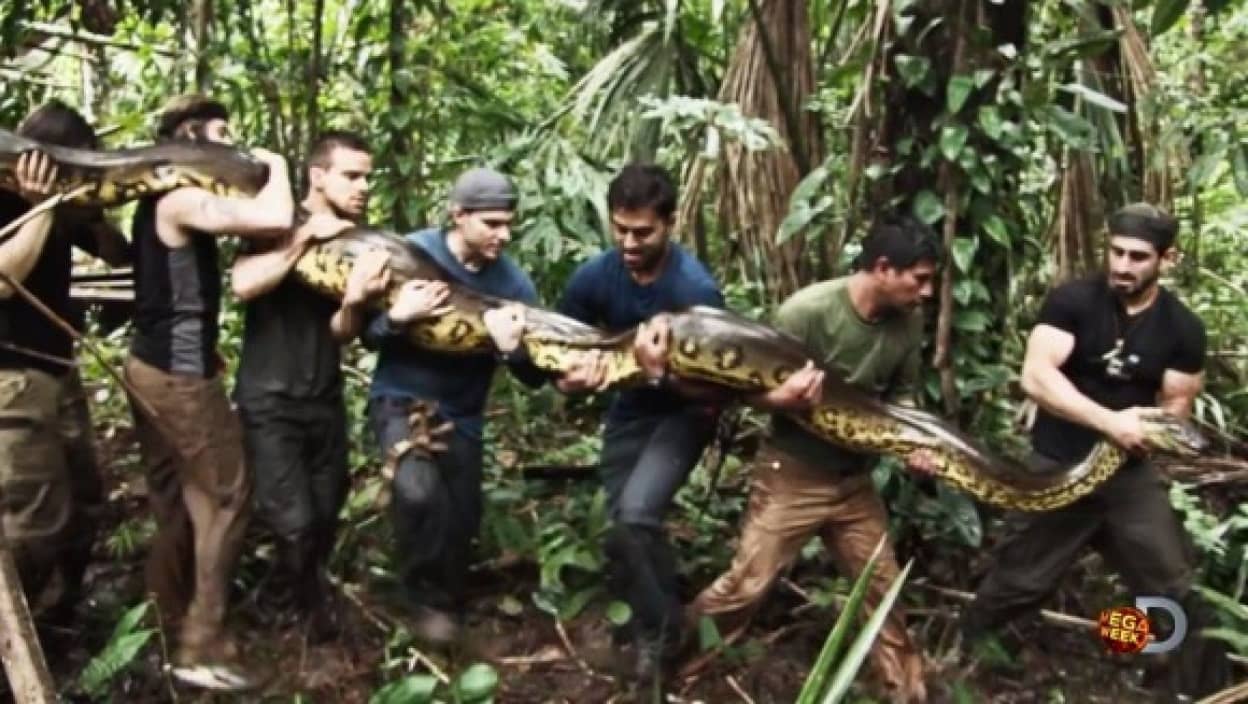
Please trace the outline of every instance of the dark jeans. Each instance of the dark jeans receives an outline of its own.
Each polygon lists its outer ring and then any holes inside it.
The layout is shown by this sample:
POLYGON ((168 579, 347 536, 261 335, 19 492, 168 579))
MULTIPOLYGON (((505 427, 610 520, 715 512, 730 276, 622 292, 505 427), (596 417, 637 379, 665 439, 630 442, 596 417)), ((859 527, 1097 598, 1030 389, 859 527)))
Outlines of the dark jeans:
POLYGON ((614 524, 607 537, 604 548, 608 563, 608 582, 615 595, 629 604, 633 614, 632 626, 635 634, 651 638, 663 635, 674 637, 682 625, 682 604, 678 593, 676 560, 662 530, 663 519, 674 496, 699 459, 715 431, 715 417, 698 407, 671 414, 647 417, 609 426, 605 432, 601 460, 601 471, 608 497, 609 514, 614 524))
POLYGON ((259 399, 243 399, 240 404, 247 461, 252 470, 254 485, 254 516, 269 527, 278 541, 280 558, 297 585, 315 586, 320 581, 320 571, 327 562, 333 547, 341 508, 346 497, 348 482, 348 447, 345 410, 341 399, 319 400, 294 400, 271 396, 259 399))
MULTIPOLYGON (((391 513, 396 542, 396 566, 406 596, 416 604, 451 611, 462 610, 464 589, 471 557, 471 544, 478 531, 483 511, 482 482, 482 443, 453 430, 443 438, 449 448, 431 460, 414 453, 407 453, 396 467, 392 487, 391 513)), ((396 398, 377 398, 369 404, 370 421, 384 456, 396 444, 410 435, 407 417, 409 401, 396 398)))
POLYGON ((1178 516, 1170 503, 1165 482, 1153 464, 1137 462, 1121 469, 1094 493, 1064 508, 1037 514, 1016 514, 1008 517, 1009 532, 995 550, 995 563, 979 585, 975 599, 962 621, 966 635, 973 639, 1036 607, 1055 591, 1066 571, 1086 544, 1094 547, 1119 574, 1132 594, 1166 596, 1183 604, 1189 619, 1187 639, 1174 655, 1177 667, 1169 674, 1172 688, 1190 693, 1205 676, 1200 670, 1218 666, 1216 659, 1203 662, 1217 647, 1195 635, 1200 628, 1210 625, 1208 610, 1192 591, 1194 553, 1178 516))

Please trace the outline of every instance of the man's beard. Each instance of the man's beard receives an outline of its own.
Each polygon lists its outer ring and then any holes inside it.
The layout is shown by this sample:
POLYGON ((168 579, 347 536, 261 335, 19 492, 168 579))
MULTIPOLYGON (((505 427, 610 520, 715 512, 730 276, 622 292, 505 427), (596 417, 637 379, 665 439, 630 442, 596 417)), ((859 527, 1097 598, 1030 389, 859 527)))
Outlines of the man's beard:
POLYGON ((1160 271, 1155 271, 1146 277, 1132 282, 1115 281, 1112 277, 1109 282, 1111 288, 1118 297, 1127 303, 1133 303, 1143 298, 1145 294, 1159 280, 1160 271))

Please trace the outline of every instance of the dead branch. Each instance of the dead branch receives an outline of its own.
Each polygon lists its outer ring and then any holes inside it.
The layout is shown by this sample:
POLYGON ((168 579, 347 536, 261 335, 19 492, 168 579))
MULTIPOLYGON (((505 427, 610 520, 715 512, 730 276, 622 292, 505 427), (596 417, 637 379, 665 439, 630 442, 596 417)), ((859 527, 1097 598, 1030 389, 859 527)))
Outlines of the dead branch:
POLYGON ((571 641, 561 620, 556 616, 554 618, 556 631, 562 643, 567 654, 578 666, 584 674, 592 678, 598 679, 608 682, 614 682, 614 678, 610 676, 599 673, 592 669, 584 659, 579 656, 571 641))
POLYGON ((741 698, 747 704, 755 704, 754 700, 752 699, 736 681, 732 675, 727 675, 726 680, 728 684, 741 698))
POLYGON ((1248 681, 1245 681, 1199 700, 1196 704, 1233 704, 1236 702, 1248 701, 1248 681))
POLYGON ((0 659, 16 700, 25 704, 52 704, 58 700, 34 626, 12 552, 0 526, 0 635, 0 659))
POLYGON ((148 50, 159 55, 175 59, 179 54, 175 50, 158 45, 142 45, 120 41, 84 30, 74 30, 58 25, 40 22, 23 21, 19 23, 25 30, 48 36, 68 39, 85 44, 123 49, 136 52, 148 50))

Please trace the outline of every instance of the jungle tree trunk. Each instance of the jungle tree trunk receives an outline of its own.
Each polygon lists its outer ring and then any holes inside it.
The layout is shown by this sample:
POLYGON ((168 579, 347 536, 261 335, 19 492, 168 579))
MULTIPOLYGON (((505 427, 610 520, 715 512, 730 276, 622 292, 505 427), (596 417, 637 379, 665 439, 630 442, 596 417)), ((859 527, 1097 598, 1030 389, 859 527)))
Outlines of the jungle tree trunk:
MULTIPOLYGON (((400 75, 405 69, 407 45, 406 40, 408 5, 407 0, 393 0, 390 7, 388 52, 390 72, 390 84, 389 89, 391 120, 395 119, 398 115, 405 114, 407 102, 400 75)), ((401 232, 411 229, 407 214, 405 189, 400 186, 404 180, 400 167, 403 161, 411 159, 411 144, 407 132, 407 121, 403 120, 402 126, 396 125, 389 135, 389 146, 386 160, 390 162, 390 176, 395 180, 394 199, 391 216, 392 226, 401 232)))
POLYGON ((201 93, 208 94, 211 89, 211 70, 208 49, 211 39, 210 34, 212 10, 212 0, 193 0, 190 6, 190 25, 195 62, 194 75, 195 90, 201 93))
POLYGON ((724 78, 718 98, 722 102, 739 104, 744 115, 766 119, 782 137, 788 149, 750 153, 737 143, 726 145, 718 170, 720 217, 726 231, 734 235, 748 275, 762 283, 771 301, 783 299, 811 280, 812 265, 802 254, 801 233, 782 245, 775 242, 779 227, 788 213, 789 197, 803 176, 823 159, 818 122, 813 113, 803 109, 814 89, 813 67, 808 10, 806 0, 751 0, 753 20, 745 23, 724 78))

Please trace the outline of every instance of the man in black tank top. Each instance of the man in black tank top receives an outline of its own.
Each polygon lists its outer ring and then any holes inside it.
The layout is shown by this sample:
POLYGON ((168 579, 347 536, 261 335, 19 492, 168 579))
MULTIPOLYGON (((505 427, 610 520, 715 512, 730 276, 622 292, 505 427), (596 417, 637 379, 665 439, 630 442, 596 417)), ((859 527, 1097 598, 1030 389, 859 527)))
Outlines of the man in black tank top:
POLYGON ((1033 461, 1040 466, 1064 467, 1084 457, 1103 436, 1138 456, 1090 495, 1060 510, 1012 517, 1010 534, 998 545, 993 566, 980 585, 963 623, 970 641, 1037 606, 1052 593, 1085 544, 1096 547, 1134 595, 1166 596, 1182 604, 1189 618, 1187 639, 1172 656, 1174 667, 1164 674, 1170 694, 1200 695, 1218 689, 1227 663, 1215 643, 1195 635, 1208 622, 1209 612, 1191 588, 1194 568, 1186 534, 1170 502, 1164 480, 1145 455, 1148 449, 1138 413, 1142 407, 1157 406, 1185 418, 1202 387, 1206 341, 1204 325, 1176 296, 1158 284, 1162 264, 1174 262, 1177 220, 1149 204, 1126 205, 1110 217, 1106 273, 1057 286, 1046 299, 1029 339, 1022 374, 1023 389, 1040 407, 1032 432, 1033 461))
MULTIPOLYGON (((45 626, 69 626, 96 531, 96 516, 103 499, 86 399, 74 360, 72 339, 6 283, 0 285, 0 529, 13 552, 24 591, 33 610, 45 652, 54 663, 63 649, 45 626), (42 612, 38 608, 51 600, 54 607, 42 612)), ((0 245, 0 269, 64 320, 75 319, 70 300, 71 246, 96 254, 104 249, 96 239, 107 224, 95 214, 63 206, 32 217, 0 245)), ((58 101, 51 101, 30 114, 18 127, 18 134, 48 144, 87 149, 97 148, 96 133, 81 115, 58 101)), ((15 171, 17 191, 0 190, 0 226, 7 225, 52 194, 57 167, 45 156, 36 152, 21 156, 15 171)))
POLYGON ((334 543, 337 520, 348 486, 348 441, 338 346, 356 336, 363 322, 358 309, 368 297, 384 289, 386 255, 379 251, 355 265, 342 306, 287 275, 317 236, 332 235, 366 216, 372 160, 369 148, 361 137, 348 132, 329 132, 310 148, 308 167, 308 192, 301 206, 308 221, 282 240, 245 242, 233 266, 232 287, 239 299, 246 302, 244 338, 235 391, 242 419, 247 460, 255 482, 254 511, 276 538, 280 571, 293 595, 298 618, 307 625, 312 640, 320 641, 336 632, 335 612, 329 599, 324 569, 334 543))
MULTIPOLYGON (((157 527, 146 565, 147 590, 154 595, 162 623, 176 643, 174 675, 189 683, 217 689, 242 689, 253 684, 236 663, 237 650, 224 628, 227 590, 247 520, 252 485, 242 457, 241 427, 226 395, 217 345, 221 286, 216 237, 235 235, 250 238, 277 238, 290 230, 294 211, 285 159, 260 148, 252 152, 269 166, 269 181, 253 199, 224 197, 199 188, 181 188, 139 203, 132 229, 136 302, 134 334, 124 373, 141 398, 130 399, 157 527), (145 406, 157 417, 148 417, 145 406)), ((158 140, 207 140, 229 143, 228 114, 220 102, 194 95, 174 98, 162 112, 157 131, 158 140)))

